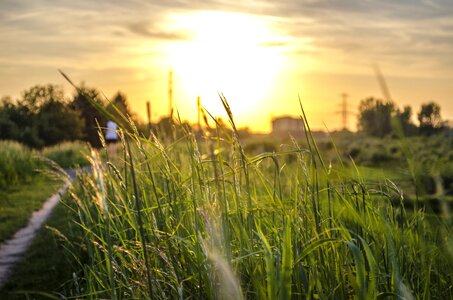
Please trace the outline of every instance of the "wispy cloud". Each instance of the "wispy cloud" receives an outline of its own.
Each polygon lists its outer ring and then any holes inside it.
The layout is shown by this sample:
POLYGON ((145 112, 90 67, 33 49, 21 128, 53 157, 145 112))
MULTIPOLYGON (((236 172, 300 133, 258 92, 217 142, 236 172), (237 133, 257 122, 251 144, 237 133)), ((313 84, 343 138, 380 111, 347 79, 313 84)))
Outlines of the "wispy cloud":
POLYGON ((143 21, 136 22, 129 24, 128 29, 133 33, 138 34, 145 37, 166 40, 174 40, 178 41, 185 40, 190 40, 190 34, 185 32, 178 32, 168 31, 153 27, 149 22, 143 21))

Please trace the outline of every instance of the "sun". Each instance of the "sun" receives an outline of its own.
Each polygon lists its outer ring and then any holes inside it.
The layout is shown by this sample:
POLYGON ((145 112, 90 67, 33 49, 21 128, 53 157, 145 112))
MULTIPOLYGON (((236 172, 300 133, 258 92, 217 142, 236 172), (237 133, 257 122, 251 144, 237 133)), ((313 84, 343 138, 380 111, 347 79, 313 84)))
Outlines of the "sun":
POLYGON ((239 118, 246 116, 253 112, 262 111, 263 102, 281 67, 283 59, 281 51, 276 45, 280 38, 272 31, 265 21, 255 16, 244 14, 224 12, 203 12, 190 15, 175 16, 172 21, 174 26, 189 33, 190 37, 187 41, 178 42, 169 44, 167 50, 169 64, 173 69, 175 79, 187 100, 179 103, 179 106, 194 105, 196 97, 200 95, 202 104, 212 115, 220 115, 224 112, 217 93, 223 93, 228 100, 233 110, 239 118))

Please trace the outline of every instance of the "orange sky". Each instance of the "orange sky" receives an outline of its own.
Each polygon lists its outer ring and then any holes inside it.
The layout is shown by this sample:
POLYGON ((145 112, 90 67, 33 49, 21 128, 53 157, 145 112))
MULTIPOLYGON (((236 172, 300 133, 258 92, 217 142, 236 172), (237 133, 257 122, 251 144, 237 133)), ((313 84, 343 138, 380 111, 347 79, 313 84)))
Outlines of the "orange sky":
MULTIPOLYGON (((354 0, 336 1, 228 1, 78 1, 55 4, 45 0, 21 1, 1 1, 0 9, 0 95, 19 96, 21 91, 36 84, 53 83, 64 85, 68 95, 73 92, 56 69, 62 69, 76 82, 84 81, 86 85, 96 87, 111 97, 118 89, 126 94, 133 108, 144 120, 146 101, 151 100, 154 121, 167 113, 168 70, 172 67, 174 75, 174 103, 182 118, 195 121, 197 95, 201 96, 202 104, 214 115, 224 115, 216 92, 222 92, 229 101, 239 126, 247 126, 257 131, 270 130, 270 119, 281 114, 299 115, 298 95, 301 99, 313 128, 338 129, 341 125, 341 116, 334 113, 340 109, 341 93, 349 93, 350 109, 356 110, 360 100, 370 96, 383 97, 372 68, 377 64, 385 75, 392 97, 398 105, 411 105, 416 113, 421 103, 433 100, 441 105, 443 118, 453 120, 453 3, 449 1, 364 1, 354 0)), ((351 115, 349 121, 350 129, 355 127, 356 117, 351 115)))

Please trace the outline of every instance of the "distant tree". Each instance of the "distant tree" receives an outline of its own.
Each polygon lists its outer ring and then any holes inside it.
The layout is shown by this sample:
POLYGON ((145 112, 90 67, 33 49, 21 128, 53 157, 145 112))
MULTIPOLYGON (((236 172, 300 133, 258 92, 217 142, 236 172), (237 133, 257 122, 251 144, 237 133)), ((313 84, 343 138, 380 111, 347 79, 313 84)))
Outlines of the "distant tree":
POLYGON ((132 118, 134 117, 132 112, 130 109, 127 99, 126 95, 125 95, 119 91, 117 93, 107 107, 108 112, 110 113, 118 119, 123 119, 120 115, 120 113, 126 117, 128 117, 128 116, 132 118))
POLYGON ((93 147, 100 147, 101 145, 99 137, 98 127, 96 121, 98 122, 101 127, 106 125, 107 120, 105 116, 94 106, 93 106, 92 102, 100 106, 105 108, 105 103, 102 99, 98 90, 94 88, 88 88, 82 84, 81 87, 75 95, 71 103, 71 106, 80 112, 81 118, 83 119, 85 127, 85 133, 84 140, 88 141, 93 147))
POLYGON ((33 111, 35 110, 31 105, 22 99, 13 102, 10 97, 4 97, 2 101, 1 112, 2 123, 0 133, 0 137, 3 139, 9 139, 21 142, 31 147, 36 147, 38 148, 44 146, 44 142, 39 138, 33 111))
POLYGON ((20 131, 18 125, 13 120, 13 115, 15 111, 15 106, 12 102, 11 98, 4 96, 0 101, 0 139, 5 140, 17 140, 20 131))
POLYGON ((410 136, 416 134, 417 130, 416 126, 413 123, 411 119, 412 119, 412 108, 409 106, 405 106, 401 112, 399 109, 396 109, 394 119, 397 123, 393 125, 396 125, 401 131, 405 136, 410 136))
POLYGON ((36 85, 22 93, 22 97, 13 103, 10 98, 3 98, 0 109, 0 138, 17 140, 31 147, 38 148, 67 140, 72 140, 82 138, 83 124, 78 113, 69 107, 68 101, 65 99, 63 89, 56 85, 49 84, 47 85, 36 85))
POLYGON ((381 100, 372 97, 362 100, 359 106, 359 112, 358 129, 372 136, 380 137, 384 137, 392 132, 392 123, 391 125, 392 115, 395 110, 395 105, 391 102, 385 102, 381 100))
POLYGON ((51 102, 65 102, 64 92, 61 86, 50 84, 45 85, 36 85, 27 90, 22 93, 22 98, 18 102, 18 104, 24 107, 32 113, 37 113, 44 104, 51 102))
POLYGON ((79 111, 72 108, 67 104, 60 101, 50 101, 43 104, 36 116, 36 122, 40 138, 44 141, 46 145, 51 145, 56 144, 62 141, 77 140, 84 138, 84 133, 85 125, 79 111))
POLYGON ((439 131, 444 125, 440 113, 441 109, 439 105, 433 102, 431 102, 426 104, 422 104, 420 111, 417 116, 418 117, 420 134, 430 135, 439 131))

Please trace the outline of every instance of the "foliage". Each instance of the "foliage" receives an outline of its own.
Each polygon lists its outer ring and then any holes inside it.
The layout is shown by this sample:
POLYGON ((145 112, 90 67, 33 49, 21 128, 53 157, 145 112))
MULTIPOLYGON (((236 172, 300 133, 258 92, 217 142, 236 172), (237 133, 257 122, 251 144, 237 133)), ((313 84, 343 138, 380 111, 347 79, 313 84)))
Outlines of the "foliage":
POLYGON ((107 123, 107 118, 92 104, 96 104, 101 107, 105 107, 105 102, 101 96, 100 92, 94 88, 89 88, 83 85, 77 90, 71 103, 71 106, 75 109, 79 111, 83 120, 85 128, 85 133, 84 140, 90 143, 94 147, 100 147, 101 143, 99 137, 99 129, 98 125, 102 127, 107 123))
POLYGON ((399 133, 405 136, 412 136, 416 134, 417 132, 417 128, 413 123, 411 119, 412 119, 412 108, 409 106, 405 106, 401 112, 399 108, 397 108, 394 113, 393 122, 393 130, 400 131, 399 133))
POLYGON ((426 135, 430 135, 438 131, 443 127, 443 124, 440 112, 441 109, 439 105, 433 102, 431 102, 426 104, 422 104, 420 111, 417 116, 420 124, 420 132, 426 135))
POLYGON ((82 137, 84 128, 78 112, 68 106, 62 88, 58 86, 49 84, 45 86, 37 85, 23 92, 22 98, 15 103, 8 98, 4 98, 0 106, 0 139, 7 139, 16 140, 31 147, 40 148, 46 145, 52 145, 67 140, 74 140, 82 137))
POLYGON ((134 115, 131 110, 128 103, 126 95, 118 91, 116 95, 114 96, 112 101, 108 104, 106 108, 109 113, 113 115, 116 119, 121 119, 122 117, 120 116, 128 116, 132 118, 133 119, 134 115))
POLYGON ((440 114, 440 106, 433 102, 422 104, 420 111, 417 115, 420 124, 418 129, 412 122, 412 108, 409 106, 405 106, 402 111, 392 102, 386 102, 371 97, 361 101, 359 106, 358 127, 359 130, 371 136, 382 138, 393 133, 402 136, 412 136, 418 133, 425 135, 430 135, 440 133, 447 128, 446 123, 442 121, 440 114))
POLYGON ((363 131, 368 134, 372 136, 380 137, 384 137, 392 132, 392 123, 391 125, 392 114, 395 110, 394 104, 390 102, 385 102, 381 100, 370 97, 362 101, 359 106, 359 121, 358 126, 359 130, 363 131))

